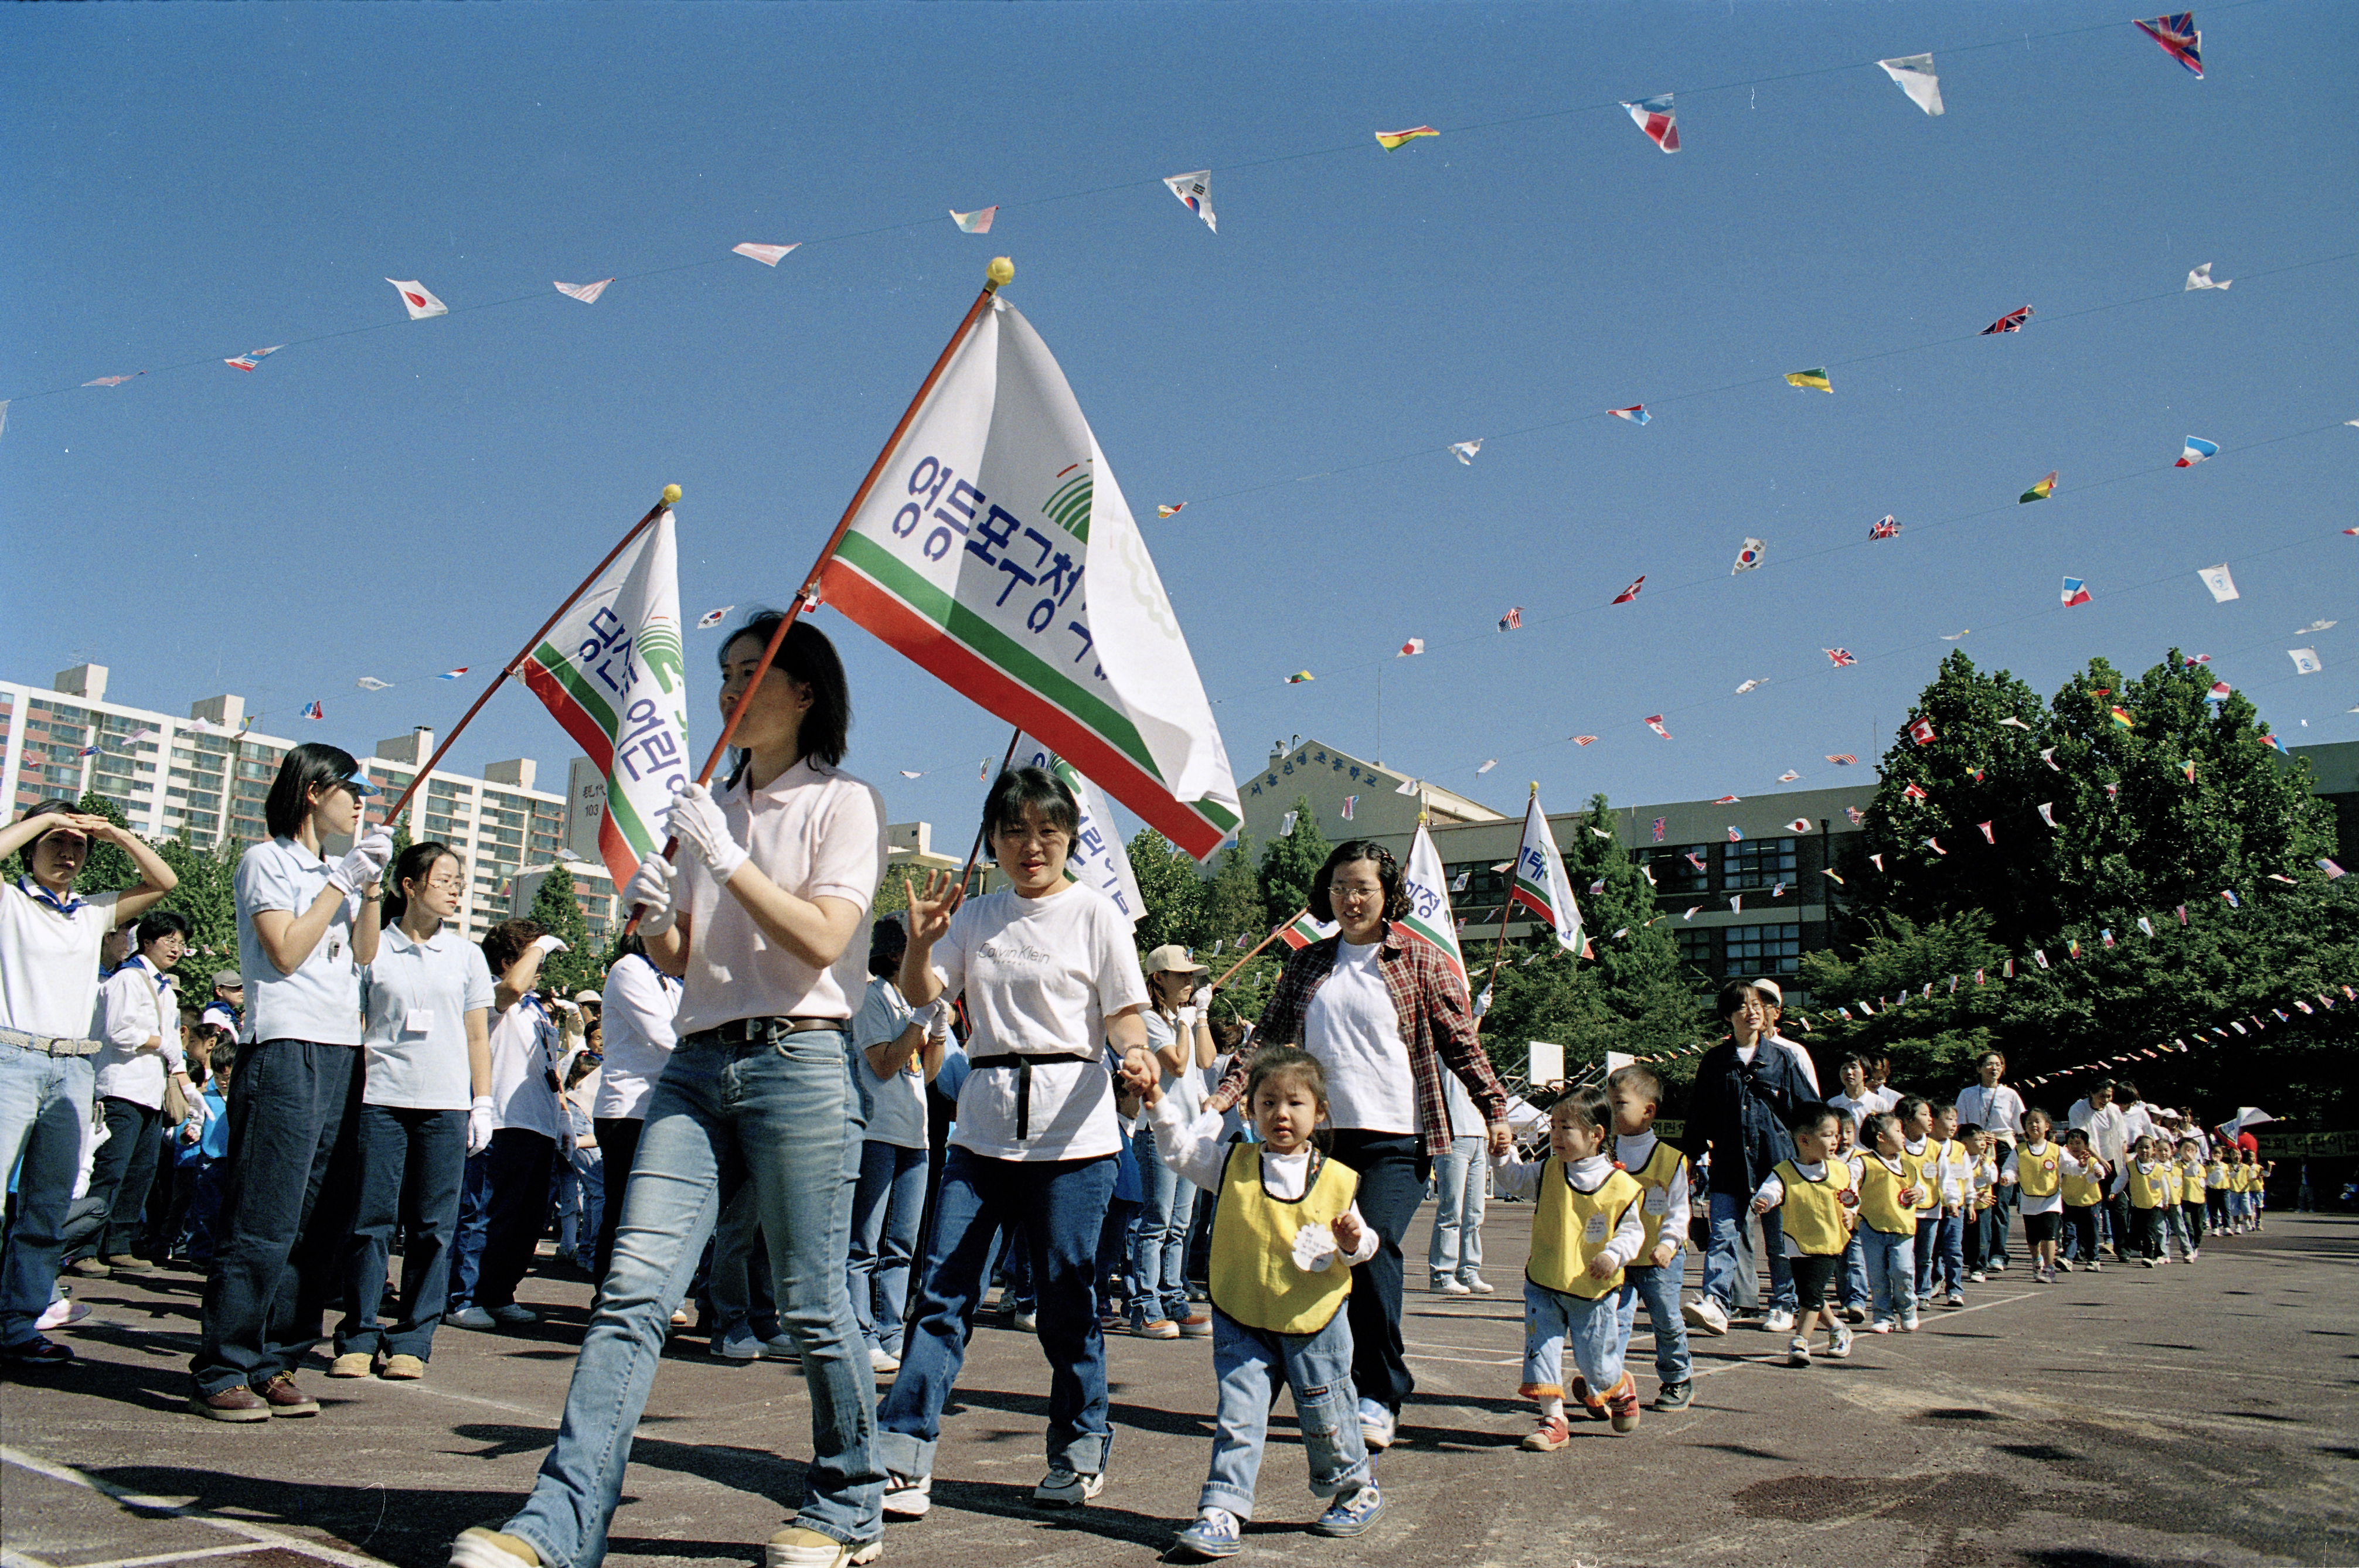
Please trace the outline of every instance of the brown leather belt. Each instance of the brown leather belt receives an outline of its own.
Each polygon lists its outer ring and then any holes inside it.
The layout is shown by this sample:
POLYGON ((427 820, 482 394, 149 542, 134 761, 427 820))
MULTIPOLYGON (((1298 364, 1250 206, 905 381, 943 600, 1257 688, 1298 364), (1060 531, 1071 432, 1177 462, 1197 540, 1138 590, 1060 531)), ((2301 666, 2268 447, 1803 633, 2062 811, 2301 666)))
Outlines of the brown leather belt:
POLYGON ((799 1033, 825 1031, 841 1033, 848 1031, 850 1020, 840 1018, 800 1017, 756 1017, 732 1021, 712 1029, 694 1032, 688 1039, 708 1040, 725 1044, 766 1044, 781 1036, 799 1033))

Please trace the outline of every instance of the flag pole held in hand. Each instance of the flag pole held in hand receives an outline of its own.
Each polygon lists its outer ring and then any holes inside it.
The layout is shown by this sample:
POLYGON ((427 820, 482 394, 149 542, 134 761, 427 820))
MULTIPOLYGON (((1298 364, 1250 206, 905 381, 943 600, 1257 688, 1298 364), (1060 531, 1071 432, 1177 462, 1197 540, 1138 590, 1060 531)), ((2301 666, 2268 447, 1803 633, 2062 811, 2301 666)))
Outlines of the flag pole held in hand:
MULTIPOLYGON (((988 264, 985 284, 921 384, 852 498, 788 608, 773 632, 752 675, 732 709, 695 783, 707 785, 729 747, 747 706, 771 666, 789 630, 806 608, 816 608, 821 573, 842 540, 913 420, 971 330, 988 308, 997 290, 1015 276, 1012 259, 1001 255, 988 264)), ((635 906, 623 934, 636 933, 640 916, 639 906, 635 906)), ((668 839, 661 855, 669 860, 677 853, 677 838, 668 839)))
POLYGON ((493 680, 416 773, 384 817, 388 826, 397 821, 413 796, 467 726, 517 665, 528 659, 547 633, 621 554, 683 495, 680 485, 667 484, 658 500, 591 571, 532 635, 516 655, 505 663, 493 680))

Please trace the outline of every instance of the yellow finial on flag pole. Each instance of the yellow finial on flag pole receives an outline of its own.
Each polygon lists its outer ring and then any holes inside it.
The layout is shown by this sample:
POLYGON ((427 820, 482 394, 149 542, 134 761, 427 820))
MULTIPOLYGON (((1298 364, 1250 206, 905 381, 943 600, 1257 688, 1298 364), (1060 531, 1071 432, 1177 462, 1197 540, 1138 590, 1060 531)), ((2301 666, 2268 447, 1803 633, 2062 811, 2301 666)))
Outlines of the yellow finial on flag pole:
POLYGON ((1529 791, 1532 795, 1536 796, 1539 786, 1538 781, 1531 781, 1529 786, 1529 791))
POLYGON ((1000 256, 993 259, 987 266, 986 275, 990 286, 995 289, 1005 286, 1013 280, 1015 270, 1011 257, 1000 256))
POLYGON ((666 485, 661 492, 661 499, 666 505, 677 504, 680 500, 683 492, 681 487, 676 483, 666 485))

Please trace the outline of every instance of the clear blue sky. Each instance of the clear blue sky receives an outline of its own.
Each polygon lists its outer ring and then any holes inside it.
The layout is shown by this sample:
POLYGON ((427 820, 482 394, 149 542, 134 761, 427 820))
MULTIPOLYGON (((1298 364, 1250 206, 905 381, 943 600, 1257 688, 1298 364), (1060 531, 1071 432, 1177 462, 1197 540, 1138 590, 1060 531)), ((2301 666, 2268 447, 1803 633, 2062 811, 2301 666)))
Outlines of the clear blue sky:
MULTIPOLYGON (((0 669, 33 681, 86 657, 110 665, 117 698, 172 709, 220 689, 245 693, 272 730, 351 745, 453 720, 473 694, 431 674, 496 665, 667 481, 679 481, 683 610, 786 600, 995 253, 1016 258, 1016 300, 1058 353, 1152 543, 1241 771, 1290 734, 1375 752, 1381 670, 1384 760, 1513 810, 1527 778, 1560 810, 1600 788, 1629 803, 1837 783, 1822 754, 1880 751, 1949 643, 2049 690, 2093 654, 2141 670, 2175 644, 2205 653, 2294 741, 2359 738, 2359 540, 2332 534, 2359 521, 2359 261, 2275 271, 2359 250, 2359 6, 2279 0, 2201 9, 2209 78, 2185 74, 2106 0, 2030 5, 127 5, 0 8, 0 396, 16 396, 0 449, 9 589, 0 669), (1929 119, 1867 61, 1933 51, 1949 114, 1929 119), (1612 103, 1676 91, 1685 151, 1664 157, 1612 103), (1209 165, 1222 232, 1209 233, 1158 182, 1209 165), (2027 302, 2039 312, 2024 333, 1840 362, 1963 334, 2027 302), (409 325, 384 276, 421 278, 456 313, 409 325), (212 362, 245 349, 394 322, 284 351, 249 376, 212 362), (773 271, 725 253, 745 241, 809 243, 773 271), (2214 606, 2194 570, 2226 559, 2245 597, 2214 606), (2190 431, 2223 446, 2209 465, 2162 473, 2190 431), (1385 155, 1369 132, 1423 123, 1446 134, 1385 155), (1831 363, 1833 397, 1757 379, 1831 363), (997 202, 991 235, 961 235, 942 213, 997 202), (2180 296, 2185 272, 2208 260, 2233 290, 2180 296), (587 308, 549 286, 626 275, 587 308), (190 360, 116 388, 27 395, 190 360), (1746 535, 1770 542, 1763 570, 1727 574, 1746 535), (2058 498, 2018 509, 2013 496, 2054 469, 2058 498), (1642 400, 1658 413, 1645 429, 1595 416, 1642 400), (2307 643, 2327 672, 2297 681, 2285 650, 2307 643), (2096 602, 2061 610, 2065 574, 2087 578, 2096 602), (1483 436, 1472 468, 1440 449, 1483 436), (1637 603, 1601 608, 1643 571, 1637 603), (1887 512, 1907 532, 1864 543, 1887 512)), ((1002 726, 829 613, 856 682, 853 767, 960 839, 1002 726)), ((515 688, 461 742, 459 763, 570 752, 537 703, 515 688)), ((690 640, 708 739, 713 634, 690 640)))

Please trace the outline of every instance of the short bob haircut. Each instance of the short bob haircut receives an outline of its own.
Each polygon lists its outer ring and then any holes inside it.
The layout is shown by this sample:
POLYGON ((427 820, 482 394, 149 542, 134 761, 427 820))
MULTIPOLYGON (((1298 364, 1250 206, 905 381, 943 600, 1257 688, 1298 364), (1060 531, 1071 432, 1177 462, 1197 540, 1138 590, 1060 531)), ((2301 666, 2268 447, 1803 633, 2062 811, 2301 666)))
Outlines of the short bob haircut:
POLYGON ((324 743, 303 743, 288 752, 264 805, 266 826, 273 838, 294 838, 312 808, 311 792, 330 793, 338 788, 348 788, 360 771, 359 763, 348 752, 324 743))
POLYGON ((1724 1021, 1733 1017, 1748 1003, 1757 1000, 1770 1006, 1769 999, 1751 981, 1733 979, 1723 984, 1718 992, 1715 1006, 1715 1017, 1724 1021))
MULTIPOLYGON (((69 797, 53 797, 41 801, 28 808, 17 820, 22 821, 47 815, 80 814, 81 809, 78 800, 69 797)), ((33 836, 22 846, 19 852, 28 871, 37 847, 52 833, 64 830, 81 834, 82 829, 60 824, 33 836)))
POLYGON ((527 918, 515 918, 495 925, 483 937, 480 945, 494 979, 499 980, 516 961, 545 932, 540 924, 527 918))
POLYGON ((1079 806, 1073 793, 1060 778, 1044 768, 1027 766, 1001 771, 987 795, 984 813, 984 828, 987 838, 1006 829, 1022 827, 1026 807, 1035 809, 1044 826, 1061 829, 1070 838, 1079 831, 1079 806))
POLYGON ((136 924, 136 941, 142 948, 161 940, 168 935, 177 934, 186 939, 191 935, 192 927, 189 918, 179 911, 157 907, 145 914, 136 924))
POLYGON ((906 912, 893 912, 875 921, 871 927, 868 971, 872 977, 891 977, 897 973, 908 944, 906 912))
POLYGON ((1357 839, 1338 845, 1314 877, 1308 903, 1312 918, 1323 923, 1335 921, 1330 889, 1335 873, 1342 866, 1357 860, 1374 863, 1385 898, 1383 918, 1388 923, 1405 918, 1409 909, 1402 870, 1391 851, 1372 840, 1357 839))
MULTIPOLYGON (((810 689, 813 704, 804 716, 799 734, 799 744, 803 756, 837 767, 847 751, 852 715, 848 681, 840 657, 830 638, 807 621, 798 619, 788 631, 771 666, 771 673, 780 673, 810 689)), ((745 638, 755 638, 758 648, 766 645, 786 616, 784 611, 757 609, 745 623, 723 641, 718 661, 725 678, 732 649, 745 638)), ((738 768, 732 773, 732 784, 744 770, 745 754, 741 752, 738 768)))

